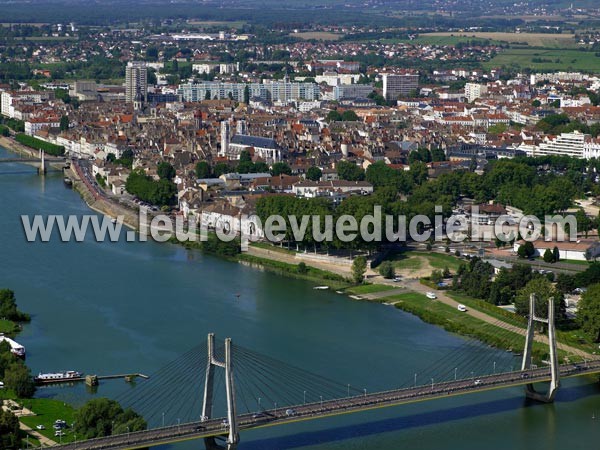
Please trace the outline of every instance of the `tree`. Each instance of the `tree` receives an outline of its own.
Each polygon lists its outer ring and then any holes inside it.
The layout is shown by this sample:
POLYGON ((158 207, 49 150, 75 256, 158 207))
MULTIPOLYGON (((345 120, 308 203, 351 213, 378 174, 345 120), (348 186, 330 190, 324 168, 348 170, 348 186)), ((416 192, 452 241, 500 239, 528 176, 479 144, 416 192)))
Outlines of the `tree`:
POLYGON ((543 257, 544 262, 548 263, 552 263, 554 262, 554 258, 553 253, 548 247, 544 252, 543 257))
POLYGON ((348 181, 361 181, 365 179, 365 174, 362 168, 351 162, 345 161, 339 161, 336 167, 337 173, 340 179, 348 181))
POLYGON ((21 362, 14 362, 5 369, 4 382, 7 388, 13 390, 19 398, 31 398, 35 392, 35 385, 32 377, 29 368, 21 362))
POLYGON ((23 448, 19 422, 18 418, 11 412, 0 409, 0 448, 7 450, 15 450, 23 448))
POLYGON ((529 241, 526 241, 526 242, 520 245, 517 251, 517 253, 520 258, 527 259, 533 257, 535 254, 535 249, 533 243, 529 241))
POLYGON ((356 113, 352 110, 347 110, 342 113, 341 118, 342 121, 358 121, 359 119, 356 113))
POLYGON ((207 161, 201 161, 196 164, 195 171, 196 177, 200 179, 207 178, 209 178, 211 174, 210 166, 207 161))
POLYGON ((359 256, 354 259, 351 270, 352 272, 352 278, 355 284, 362 284, 363 282, 367 267, 367 261, 365 256, 359 256))
POLYGON ((130 409, 123 410, 118 402, 104 398, 91 399, 79 409, 75 414, 75 421, 74 432, 79 436, 85 439, 108 436, 115 434, 119 434, 145 430, 147 425, 145 421, 141 416, 130 409))
POLYGON ((244 93, 243 95, 245 104, 249 104, 250 100, 250 89, 248 85, 246 85, 244 89, 244 93))
POLYGON ((158 164, 157 169, 157 173, 161 179, 162 180, 166 180, 170 181, 175 177, 176 173, 174 168, 170 163, 166 162, 162 162, 158 164))
POLYGON ((68 130, 70 125, 68 116, 64 115, 63 115, 60 120, 60 124, 59 126, 61 131, 66 131, 68 130))
POLYGON ((556 245, 553 249, 553 260, 554 262, 558 262, 560 258, 560 252, 557 246, 556 245))
POLYGON ((18 310, 15 296, 13 291, 8 289, 0 289, 0 318, 2 318, 16 322, 27 322, 30 320, 30 316, 18 310))
POLYGON ((306 178, 309 180, 314 181, 318 181, 322 178, 322 173, 321 169, 315 166, 311 166, 307 171, 306 174, 306 178))
POLYGON ((581 327, 582 331, 595 342, 600 342, 600 284, 594 284, 583 294, 581 300, 578 305, 577 321, 581 327))
POLYGON ((554 298, 556 321, 559 322, 565 317, 565 307, 562 293, 557 290, 547 278, 538 276, 531 279, 524 288, 520 289, 515 299, 515 305, 516 313, 526 317, 529 313, 529 299, 531 294, 535 294, 536 298, 535 308, 537 317, 547 317, 548 311, 548 302, 550 298, 554 298))
POLYGON ((395 268, 392 262, 388 261, 383 261, 380 265, 378 269, 379 274, 384 278, 389 279, 393 279, 395 276, 395 268))
POLYGON ((277 162, 272 165, 271 172, 272 176, 277 176, 283 174, 290 175, 292 174, 292 170, 290 166, 287 163, 283 162, 277 162))
POLYGON ((336 110, 331 110, 326 117, 326 120, 329 122, 333 122, 342 120, 342 115, 336 110))

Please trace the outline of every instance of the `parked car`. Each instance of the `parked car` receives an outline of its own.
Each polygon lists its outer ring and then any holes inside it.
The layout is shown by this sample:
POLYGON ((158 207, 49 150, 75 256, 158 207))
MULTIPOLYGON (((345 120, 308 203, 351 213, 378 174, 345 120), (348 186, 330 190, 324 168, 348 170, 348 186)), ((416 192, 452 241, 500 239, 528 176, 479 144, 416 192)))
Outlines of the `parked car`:
POLYGON ((40 424, 36 426, 36 429, 39 430, 45 430, 45 426, 42 424, 40 424))

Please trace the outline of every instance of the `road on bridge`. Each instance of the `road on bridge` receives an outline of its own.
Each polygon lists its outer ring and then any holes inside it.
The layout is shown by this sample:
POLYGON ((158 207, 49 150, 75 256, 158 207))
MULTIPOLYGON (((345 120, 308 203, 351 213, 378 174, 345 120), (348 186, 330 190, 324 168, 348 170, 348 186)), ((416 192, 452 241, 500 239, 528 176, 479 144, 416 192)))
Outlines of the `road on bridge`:
MULTIPOLYGON (((543 368, 489 375, 484 377, 463 379, 435 384, 435 380, 430 384, 369 394, 330 400, 245 414, 238 417, 239 430, 283 424, 374 409, 479 392, 534 383, 550 381, 551 376, 548 367, 543 368)), ((53 447, 63 450, 135 449, 189 440, 225 435, 228 429, 226 419, 220 418, 131 433, 123 434, 53 447)), ((572 364, 560 366, 561 377, 581 376, 600 373, 600 361, 594 361, 583 365, 572 364)))

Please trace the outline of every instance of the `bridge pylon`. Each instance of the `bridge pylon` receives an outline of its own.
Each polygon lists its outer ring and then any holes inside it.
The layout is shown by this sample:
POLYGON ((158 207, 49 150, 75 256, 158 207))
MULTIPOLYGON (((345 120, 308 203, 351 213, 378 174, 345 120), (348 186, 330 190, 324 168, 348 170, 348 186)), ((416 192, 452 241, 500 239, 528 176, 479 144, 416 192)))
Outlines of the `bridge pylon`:
POLYGON ((550 298, 548 302, 548 318, 540 318, 535 315, 535 304, 536 299, 535 294, 530 294, 530 301, 528 323, 524 354, 523 352, 522 371, 524 371, 532 368, 532 348, 534 340, 535 326, 535 322, 544 323, 548 325, 548 338, 550 358, 551 379, 549 389, 545 394, 537 392, 532 383, 526 385, 526 396, 532 399, 542 402, 549 403, 553 402, 557 391, 560 386, 560 376, 559 365, 556 342, 555 315, 555 306, 554 299, 550 298))
POLYGON ((41 175, 45 175, 46 173, 45 155, 43 151, 43 150, 40 149, 39 152, 40 163, 40 167, 38 169, 38 173, 41 175))
MULTIPOLYGON (((211 418, 213 406, 214 388, 214 381, 215 371, 217 367, 225 369, 225 379, 227 410, 227 419, 228 435, 226 441, 227 449, 231 450, 235 448, 239 442, 239 436, 235 398, 234 379, 231 343, 230 337, 225 340, 224 361, 218 361, 215 356, 214 351, 214 333, 208 334, 208 353, 204 392, 204 396, 201 421, 205 421, 211 418)), ((207 449, 217 448, 214 438, 207 438, 205 441, 207 449)))

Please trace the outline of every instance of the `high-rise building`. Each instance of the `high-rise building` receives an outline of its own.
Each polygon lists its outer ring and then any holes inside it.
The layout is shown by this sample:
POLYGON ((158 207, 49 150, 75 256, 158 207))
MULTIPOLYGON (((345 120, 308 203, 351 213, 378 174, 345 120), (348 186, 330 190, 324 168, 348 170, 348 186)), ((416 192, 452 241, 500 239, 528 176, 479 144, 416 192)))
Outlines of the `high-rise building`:
POLYGON ((223 120, 221 123, 221 147, 220 151, 219 156, 226 156, 229 151, 230 138, 231 128, 229 120, 223 120))
POLYGON ((488 86, 474 83, 465 83, 465 96, 468 102, 470 103, 487 93, 487 87, 488 86))
POLYGON ((126 71, 126 102, 131 103, 137 100, 145 103, 147 95, 147 67, 145 62, 132 61, 127 64, 126 71))
POLYGON ((383 74, 383 95, 386 100, 397 100, 399 96, 407 96, 411 94, 411 92, 417 90, 419 85, 419 74, 383 74))

